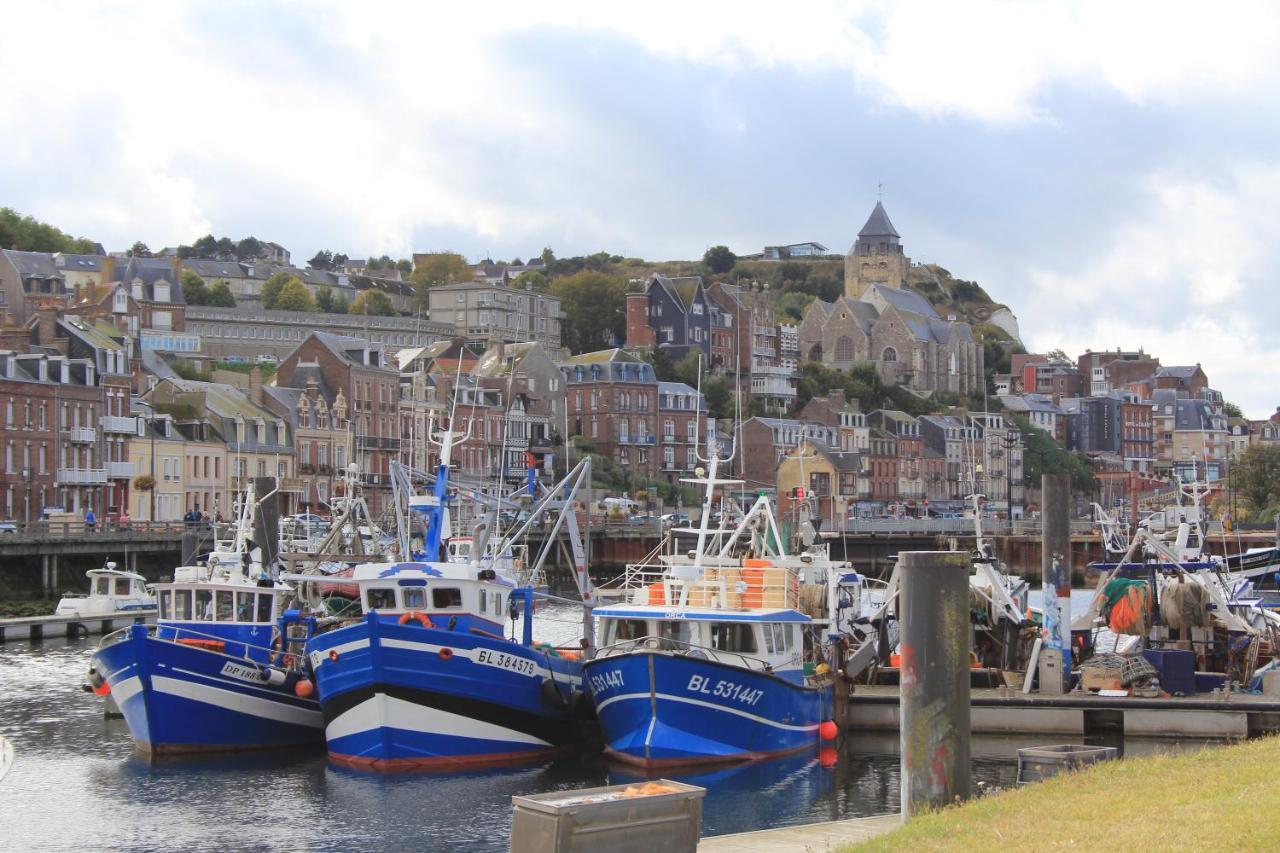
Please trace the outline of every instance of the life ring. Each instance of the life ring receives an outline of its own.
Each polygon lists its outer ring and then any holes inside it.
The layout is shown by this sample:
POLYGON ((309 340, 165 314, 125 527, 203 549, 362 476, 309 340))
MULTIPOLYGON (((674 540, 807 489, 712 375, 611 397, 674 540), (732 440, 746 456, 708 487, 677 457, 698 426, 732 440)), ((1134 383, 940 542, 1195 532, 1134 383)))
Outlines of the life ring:
POLYGON ((425 628, 434 628, 433 624, 426 615, 418 611, 408 611, 400 616, 397 624, 404 625, 412 621, 417 621, 425 628))

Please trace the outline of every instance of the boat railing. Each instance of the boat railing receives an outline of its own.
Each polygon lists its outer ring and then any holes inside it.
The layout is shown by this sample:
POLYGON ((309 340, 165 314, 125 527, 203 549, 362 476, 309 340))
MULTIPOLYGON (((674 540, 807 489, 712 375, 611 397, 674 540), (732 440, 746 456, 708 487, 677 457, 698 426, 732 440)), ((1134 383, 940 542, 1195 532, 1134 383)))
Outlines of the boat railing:
MULTIPOLYGON (((282 651, 279 646, 263 646, 208 633, 184 626, 169 624, 147 626, 147 634, 154 639, 186 645, 193 649, 219 654, 226 657, 239 658, 258 664, 265 660, 278 665, 286 666, 286 658, 294 656, 282 651), (194 640, 198 643, 181 643, 182 640, 194 640), (255 658, 252 652, 260 653, 260 658, 255 658), (216 644, 221 644, 221 648, 215 648, 216 644), (226 650, 234 649, 238 654, 226 650)), ((103 636, 99 644, 100 648, 126 639, 133 626, 128 626, 103 636)), ((276 628, 272 626, 273 637, 277 635, 276 628)))
POLYGON ((721 609, 795 609, 800 603, 800 580, 798 572, 792 567, 769 565, 750 565, 767 561, 744 560, 741 564, 704 565, 698 578, 686 579, 675 576, 672 570, 677 566, 653 565, 630 565, 619 588, 629 591, 628 601, 633 604, 666 605, 681 603, 685 606, 721 609))
MULTIPOLYGON (((763 671, 772 671, 775 667, 769 661, 742 653, 729 651, 667 637, 655 636, 645 636, 636 639, 624 640, 596 649, 595 660, 625 654, 644 649, 668 652, 694 658, 715 660, 722 663, 731 663, 736 662, 744 668, 763 671)), ((786 663, 799 662, 798 657, 786 663)))

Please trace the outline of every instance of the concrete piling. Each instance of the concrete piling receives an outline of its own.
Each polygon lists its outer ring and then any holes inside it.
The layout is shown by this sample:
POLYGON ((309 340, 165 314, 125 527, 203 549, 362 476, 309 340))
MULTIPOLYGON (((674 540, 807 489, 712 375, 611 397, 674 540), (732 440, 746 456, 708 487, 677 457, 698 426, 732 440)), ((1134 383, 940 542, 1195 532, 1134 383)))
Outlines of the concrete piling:
POLYGON ((903 552, 900 556, 899 610, 901 622, 900 663, 901 721, 901 806, 904 819, 933 807, 947 805, 970 796, 970 689, 969 558, 964 552, 903 552))
POLYGON ((1043 474, 1042 479, 1042 507, 1043 541, 1042 548, 1043 608, 1045 635, 1044 650, 1046 666, 1041 668, 1040 693, 1056 695, 1066 692, 1071 662, 1071 623, 1070 476, 1063 474, 1043 474), (1054 673, 1049 679, 1042 677, 1054 673))

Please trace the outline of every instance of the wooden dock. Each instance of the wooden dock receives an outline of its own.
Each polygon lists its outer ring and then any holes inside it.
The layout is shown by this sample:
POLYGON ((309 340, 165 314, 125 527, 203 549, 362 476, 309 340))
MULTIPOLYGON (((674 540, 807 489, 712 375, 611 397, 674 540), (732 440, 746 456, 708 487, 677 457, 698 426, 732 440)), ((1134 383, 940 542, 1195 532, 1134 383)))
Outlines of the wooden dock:
MULTIPOLYGON (((977 734, 1054 734, 1079 736, 1106 733, 1123 734, 1128 737, 1234 739, 1280 731, 1280 697, 1236 693, 1227 698, 1216 698, 1210 694, 1171 698, 1104 697, 1088 693, 1070 693, 1059 696, 1024 694, 1002 695, 1000 690, 972 688, 971 694, 971 730, 977 734)), ((898 686, 858 686, 848 702, 844 719, 844 727, 855 731, 898 731, 900 722, 898 686)))
POLYGON ((68 637, 106 634, 137 622, 153 624, 156 618, 156 611, 152 609, 144 611, 119 611, 112 613, 87 616, 47 616, 4 618, 0 620, 0 643, 15 640, 40 640, 53 637, 68 637))
POLYGON ((698 853, 718 853, 732 851, 759 851, 763 853, 816 853, 835 849, 845 844, 867 840, 888 832, 902 825, 902 818, 898 813, 749 832, 707 837, 702 838, 698 846, 698 853))

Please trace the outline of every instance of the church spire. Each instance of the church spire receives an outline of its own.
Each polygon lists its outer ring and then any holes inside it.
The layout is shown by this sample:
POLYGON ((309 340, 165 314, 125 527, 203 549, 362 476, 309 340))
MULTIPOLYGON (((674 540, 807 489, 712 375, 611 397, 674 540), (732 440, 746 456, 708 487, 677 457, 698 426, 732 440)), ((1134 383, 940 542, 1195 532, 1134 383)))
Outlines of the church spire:
POLYGON ((877 201, 873 210, 866 223, 858 234, 858 238, 892 238, 894 243, 901 237, 891 223, 881 202, 877 201))

